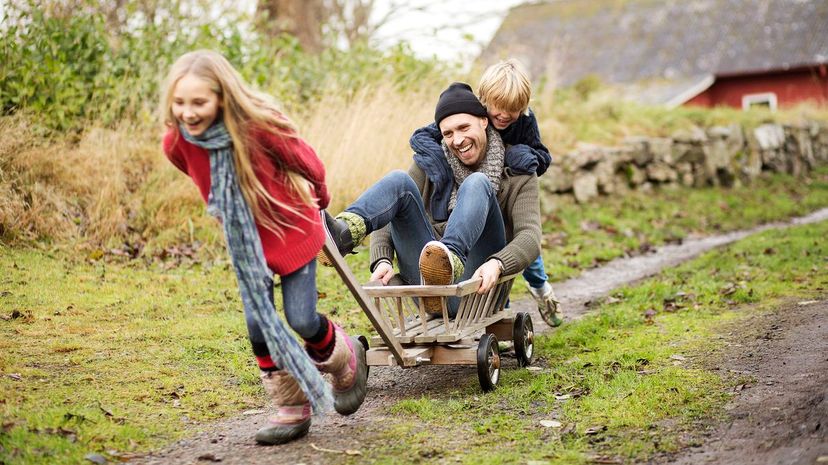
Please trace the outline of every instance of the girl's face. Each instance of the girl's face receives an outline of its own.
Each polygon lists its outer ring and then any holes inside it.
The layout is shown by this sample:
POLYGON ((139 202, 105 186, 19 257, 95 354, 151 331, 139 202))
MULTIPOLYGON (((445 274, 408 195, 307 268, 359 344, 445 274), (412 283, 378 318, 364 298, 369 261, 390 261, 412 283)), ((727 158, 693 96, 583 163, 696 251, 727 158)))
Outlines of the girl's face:
POLYGON ((497 130, 503 130, 517 120, 520 115, 520 111, 513 111, 511 112, 500 109, 490 104, 487 109, 488 116, 497 130))
POLYGON ((193 136, 201 135, 204 131, 210 127, 217 117, 221 108, 218 94, 212 90, 209 82, 191 74, 187 74, 177 82, 173 91, 172 112, 177 121, 183 125, 188 133, 193 136))

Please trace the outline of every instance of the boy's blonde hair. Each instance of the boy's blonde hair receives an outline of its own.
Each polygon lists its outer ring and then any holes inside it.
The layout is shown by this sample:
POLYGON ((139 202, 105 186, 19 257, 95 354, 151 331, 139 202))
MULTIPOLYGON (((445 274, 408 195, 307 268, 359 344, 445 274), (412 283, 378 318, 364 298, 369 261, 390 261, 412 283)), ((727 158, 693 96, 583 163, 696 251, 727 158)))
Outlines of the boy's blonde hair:
POLYGON ((504 111, 528 114, 529 103, 531 96, 531 85, 526 72, 520 62, 514 59, 509 59, 490 66, 486 69, 481 78, 477 91, 478 97, 485 107, 493 106, 504 111))
MULTIPOLYGON (((282 238, 284 228, 297 228, 273 209, 272 205, 294 214, 300 214, 299 207, 278 200, 269 194, 255 174, 251 154, 254 149, 274 158, 276 167, 285 166, 277 154, 263 148, 252 136, 252 130, 263 130, 282 137, 296 137, 295 126, 280 111, 271 97, 250 88, 223 55, 211 50, 199 50, 183 54, 173 65, 162 89, 160 106, 163 122, 180 136, 178 124, 172 110, 174 90, 179 80, 185 76, 192 75, 209 83, 212 90, 219 96, 220 114, 233 142, 234 161, 241 190, 257 221, 263 226, 282 238)), ((313 206, 318 209, 318 200, 314 197, 310 182, 298 172, 285 171, 289 186, 301 202, 301 206, 313 206)))

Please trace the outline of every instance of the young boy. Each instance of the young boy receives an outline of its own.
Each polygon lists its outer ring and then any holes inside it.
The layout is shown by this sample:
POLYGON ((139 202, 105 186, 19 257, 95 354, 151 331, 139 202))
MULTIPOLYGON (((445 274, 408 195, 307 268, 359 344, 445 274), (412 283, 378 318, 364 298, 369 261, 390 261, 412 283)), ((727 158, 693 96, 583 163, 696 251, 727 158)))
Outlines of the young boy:
MULTIPOLYGON (((529 106, 531 87, 527 75, 518 61, 511 59, 491 66, 483 73, 477 92, 480 100, 486 108, 489 119, 501 136, 506 147, 505 164, 514 172, 526 174, 536 172, 539 177, 546 171, 552 160, 548 150, 541 142, 537 121, 529 106)), ((542 258, 541 255, 522 273, 528 284, 530 293, 537 303, 539 312, 549 326, 558 327, 562 322, 559 302, 551 286, 548 282, 542 258)), ((428 160, 445 159, 444 157, 434 157, 430 155, 443 153, 441 145, 442 135, 436 124, 432 124, 414 131, 409 143, 415 152, 414 159, 428 164, 428 160)), ((447 160, 443 171, 450 173, 447 160)))

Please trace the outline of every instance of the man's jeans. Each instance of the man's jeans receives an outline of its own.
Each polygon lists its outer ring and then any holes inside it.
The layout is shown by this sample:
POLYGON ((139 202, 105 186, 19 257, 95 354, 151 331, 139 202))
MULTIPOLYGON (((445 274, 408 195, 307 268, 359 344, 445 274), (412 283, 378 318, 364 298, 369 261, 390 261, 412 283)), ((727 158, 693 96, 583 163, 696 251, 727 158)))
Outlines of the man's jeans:
MULTIPOLYGON (((365 220, 368 233, 389 225, 401 277, 407 284, 420 284, 419 259, 421 251, 427 242, 436 239, 434 231, 427 217, 420 192, 411 177, 403 171, 394 171, 385 176, 361 195, 346 211, 357 214, 365 220)), ((456 206, 450 214, 441 242, 464 262, 465 268, 462 280, 469 279, 488 257, 502 249, 506 244, 504 222, 494 189, 486 176, 481 173, 473 173, 464 180, 458 190, 456 206)), ((456 303, 450 306, 456 311, 456 303)))

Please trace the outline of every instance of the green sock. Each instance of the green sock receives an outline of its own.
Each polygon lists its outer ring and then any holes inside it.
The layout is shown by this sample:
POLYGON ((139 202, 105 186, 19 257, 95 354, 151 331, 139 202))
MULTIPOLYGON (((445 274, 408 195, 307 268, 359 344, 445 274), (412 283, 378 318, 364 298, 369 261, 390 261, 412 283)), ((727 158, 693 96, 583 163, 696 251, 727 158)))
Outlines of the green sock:
POLYGON ((452 265, 453 271, 453 282, 458 282, 462 276, 464 272, 464 265, 459 257, 449 250, 449 258, 452 265))
POLYGON ((339 220, 343 220, 347 225, 353 239, 354 245, 360 244, 367 234, 367 227, 364 219, 360 216, 354 213, 343 211, 334 217, 339 220))

